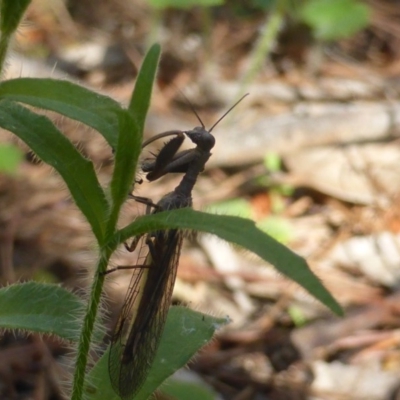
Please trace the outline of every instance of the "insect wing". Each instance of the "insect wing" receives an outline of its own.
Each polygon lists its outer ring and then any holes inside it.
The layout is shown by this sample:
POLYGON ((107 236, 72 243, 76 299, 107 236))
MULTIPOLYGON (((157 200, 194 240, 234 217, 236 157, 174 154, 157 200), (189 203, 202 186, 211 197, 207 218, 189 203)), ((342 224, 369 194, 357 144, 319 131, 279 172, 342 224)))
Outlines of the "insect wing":
MULTIPOLYGON (((118 320, 111 338, 109 360, 108 358, 110 380, 115 391, 119 394, 119 385, 120 363, 123 356, 125 339, 129 333, 129 330, 132 324, 132 321, 136 318, 138 310, 138 303, 143 296, 146 268, 138 268, 135 269, 129 285, 122 309, 121 310, 118 320)), ((144 237, 141 240, 138 261, 147 258, 148 247, 146 246, 144 237)))
POLYGON ((165 324, 171 300, 176 274, 183 234, 175 230, 165 232, 156 232, 154 237, 148 245, 151 250, 148 256, 148 268, 140 270, 138 276, 132 279, 127 296, 127 301, 124 305, 110 348, 109 367, 111 380, 114 390, 125 400, 131 399, 138 391, 143 384, 154 360, 159 343, 165 324), (138 300, 137 311, 134 319, 128 314, 132 312, 132 304, 127 303, 138 300), (139 300, 137 292, 140 286, 142 292, 139 300))

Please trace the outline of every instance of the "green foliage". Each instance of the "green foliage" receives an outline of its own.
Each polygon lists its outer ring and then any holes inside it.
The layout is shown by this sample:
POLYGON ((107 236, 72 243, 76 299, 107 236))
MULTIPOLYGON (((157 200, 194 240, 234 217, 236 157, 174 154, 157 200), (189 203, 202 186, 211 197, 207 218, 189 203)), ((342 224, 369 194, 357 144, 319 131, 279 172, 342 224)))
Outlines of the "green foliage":
POLYGON ((298 307, 294 305, 293 305, 288 308, 288 313, 292 319, 292 320, 296 327, 300 327, 305 325, 307 321, 307 319, 302 310, 298 307))
MULTIPOLYGON (((285 201, 284 197, 287 197, 292 195, 294 191, 294 187, 291 185, 283 183, 275 184, 268 174, 258 179, 258 181, 261 186, 265 186, 269 188, 269 194, 271 202, 271 209, 274 214, 279 214, 284 211, 285 207, 285 201)), ((271 173, 277 173, 281 172, 282 168, 282 160, 278 154, 269 152, 264 158, 264 164, 266 169, 271 173)), ((267 233, 271 234, 270 232, 267 233)))
POLYGON ((75 201, 90 223, 94 233, 99 241, 104 237, 104 221, 106 220, 107 206, 104 193, 97 179, 93 165, 90 161, 85 159, 73 145, 54 125, 47 117, 39 115, 12 101, 0 98, 0 126, 14 133, 28 145, 42 160, 55 168, 65 181, 75 201))
MULTIPOLYGON (((0 83, 0 127, 9 130, 29 145, 38 157, 53 167, 65 181, 76 204, 89 222, 99 249, 98 262, 88 301, 84 304, 74 295, 55 285, 32 283, 10 286, 0 290, 0 327, 54 334, 78 344, 72 393, 72 400, 80 400, 85 396, 89 398, 116 398, 109 385, 106 354, 89 373, 88 379, 85 384, 88 356, 92 343, 99 340, 99 333, 96 329, 105 271, 112 254, 121 243, 134 236, 157 230, 172 229, 198 230, 215 234, 255 253, 275 266, 279 271, 300 284, 314 296, 336 313, 341 314, 341 308, 309 268, 303 259, 258 229, 252 221, 235 217, 217 216, 185 209, 144 216, 122 229, 118 229, 117 222, 121 207, 131 189, 141 145, 142 133, 160 55, 160 46, 153 45, 144 59, 128 109, 121 107, 117 102, 71 83, 49 79, 17 79, 0 83), (104 189, 100 185, 92 162, 84 157, 47 117, 39 115, 27 108, 23 104, 54 111, 90 126, 98 131, 115 151, 115 166, 110 186, 104 189)), ((216 328, 227 321, 209 317, 184 309, 172 309, 168 319, 167 326, 150 373, 137 398, 145 399, 169 376, 188 361, 193 354, 211 338, 216 328)), ((3 67, 3 52, 28 2, 20 2, 13 0, 3 0, 1 20, 2 41, 0 45, 0 67, 3 67)))
POLYGON ((292 237, 292 228, 288 220, 284 218, 275 216, 271 216, 264 219, 257 223, 258 228, 272 237, 281 243, 286 244, 284 243, 289 243, 292 237))
POLYGON ((277 0, 252 0, 251 3, 255 8, 258 8, 264 10, 268 10, 277 4, 276 3, 277 0))
POLYGON ((0 327, 8 329, 19 329, 27 331, 54 334, 64 339, 71 341, 78 341, 80 333, 80 322, 79 318, 84 312, 84 303, 76 296, 59 286, 34 282, 12 285, 0 289, 0 327))
POLYGON ((118 139, 118 114, 122 109, 119 103, 108 97, 104 96, 72 83, 65 81, 50 79, 19 78, 2 82, 0 86, 0 98, 23 103, 35 107, 51 111, 57 112, 70 118, 81 122, 89 126, 102 134, 112 148, 116 148, 118 139))
POLYGON ((370 10, 367 4, 361 2, 356 0, 311 0, 306 2, 300 12, 303 21, 309 25, 312 29, 316 38, 320 40, 327 41, 335 40, 351 36, 364 28, 369 24, 370 18, 370 10))
MULTIPOLYGON (((104 279, 102 273, 106 268, 110 257, 115 248, 110 248, 108 240, 118 235, 116 224, 121 206, 131 188, 138 157, 140 153, 142 130, 150 98, 159 56, 160 48, 156 44, 149 52, 143 64, 146 68, 146 73, 140 73, 135 91, 129 109, 125 109, 112 100, 70 83, 48 79, 19 79, 0 83, 0 126, 14 133, 29 145, 39 158, 52 166, 64 179, 74 200, 89 222, 99 245, 100 255, 91 295, 83 321, 82 314, 75 313, 74 318, 79 321, 80 336, 73 388, 73 399, 81 399, 87 360, 100 301, 104 279), (103 190, 98 181, 92 162, 83 157, 67 138, 59 131, 47 117, 36 114, 19 103, 24 103, 47 110, 51 110, 82 122, 98 130, 116 151, 114 170, 110 188, 103 190), (138 101, 138 95, 144 102, 138 101), (111 193, 111 202, 107 194, 111 193)), ((59 314, 61 318, 67 313, 63 312, 59 314)), ((47 327, 48 332, 56 331, 47 327)), ((55 303, 51 300, 50 306, 55 303)))
MULTIPOLYGON (((228 318, 219 318, 208 316, 192 310, 182 307, 171 307, 155 360, 150 370, 147 380, 139 392, 135 397, 135 400, 146 400, 162 383, 167 378, 180 368, 185 366, 198 350, 206 344, 212 337, 216 330, 229 322, 228 318)), ((88 400, 117 400, 119 397, 113 392, 109 378, 107 360, 108 356, 108 352, 106 352, 89 374, 85 390, 85 395, 88 400)))
MULTIPOLYGON (((300 2, 295 0, 252 0, 247 2, 231 2, 226 5, 239 18, 243 19, 251 15, 259 16, 260 12, 265 13, 265 23, 260 27, 258 39, 254 43, 253 49, 249 57, 248 67, 242 78, 238 96, 244 93, 245 89, 265 65, 265 61, 275 46, 279 35, 287 24, 305 24, 311 29, 315 38, 321 42, 336 40, 350 37, 368 26, 371 14, 369 5, 359 0, 304 0, 300 2)), ((148 0, 150 5, 157 11, 154 18, 154 24, 160 28, 160 17, 163 9, 170 8, 185 9, 195 7, 202 7, 202 36, 205 48, 210 52, 209 43, 212 30, 212 20, 211 7, 225 4, 224 0, 148 0)))
POLYGON ((242 80, 240 93, 242 93, 244 89, 254 78, 261 69, 265 62, 265 58, 271 51, 282 28, 284 23, 285 11, 280 9, 274 5, 268 14, 268 18, 263 26, 260 30, 260 35, 255 45, 250 58, 249 66, 242 80))
POLYGON ((0 72, 2 72, 9 44, 10 44, 11 38, 18 26, 26 9, 30 3, 30 0, 0 0, 0 72))
POLYGON ((120 243, 124 242, 130 237, 144 234, 149 231, 171 229, 179 229, 200 231, 214 234, 225 240, 238 245, 256 254, 261 258, 271 264, 280 272, 301 285, 315 297, 337 314, 342 314, 341 308, 309 268, 305 260, 277 241, 257 228, 254 222, 248 219, 235 217, 209 214, 188 209, 181 209, 138 217, 135 221, 119 231, 119 235, 115 239, 120 243))
POLYGON ((310 27, 316 39, 320 41, 329 41, 349 37, 368 26, 370 19, 370 9, 368 5, 357 0, 305 0, 301 2, 290 0, 281 1, 277 0, 252 0, 251 5, 266 12, 266 18, 264 26, 260 30, 260 35, 256 43, 250 58, 249 66, 242 81, 242 87, 239 93, 242 93, 244 88, 258 73, 264 65, 266 56, 268 56, 277 40, 279 34, 283 28, 285 23, 304 23, 310 27))
POLYGON ((20 149, 12 145, 3 144, 5 145, 0 145, 0 173, 15 174, 23 158, 23 154, 20 149))
POLYGON ((190 395, 190 400, 215 400, 218 396, 215 392, 208 388, 204 387, 204 384, 192 382, 184 382, 172 379, 169 379, 166 383, 162 388, 162 394, 169 396, 168 398, 179 400, 187 400, 190 395))
POLYGON ((277 172, 281 170, 282 168, 282 161, 280 157, 277 153, 269 152, 264 158, 264 164, 267 170, 271 172, 277 172))
POLYGON ((251 218, 252 212, 251 208, 251 204, 246 200, 242 198, 237 198, 235 199, 229 200, 213 204, 207 208, 207 211, 219 215, 229 215, 236 216, 244 218, 251 218))
MULTIPOLYGON (((291 232, 292 232, 290 224, 287 219, 273 215, 270 215, 257 222, 257 227, 262 231, 266 233, 274 239, 281 243, 285 244, 289 243, 292 235, 291 232)), ((230 200, 214 204, 206 209, 208 212, 219 215, 228 215, 246 218, 252 218, 252 206, 249 201, 240 198, 230 200)), ((280 201, 280 197, 277 197, 277 193, 271 192, 270 195, 273 207, 277 208, 277 205, 280 201)), ((274 213, 275 209, 273 209, 274 213)))
POLYGON ((14 33, 17 28, 22 17, 26 9, 30 3, 30 0, 2 0, 0 7, 0 28, 2 35, 8 36, 14 33))

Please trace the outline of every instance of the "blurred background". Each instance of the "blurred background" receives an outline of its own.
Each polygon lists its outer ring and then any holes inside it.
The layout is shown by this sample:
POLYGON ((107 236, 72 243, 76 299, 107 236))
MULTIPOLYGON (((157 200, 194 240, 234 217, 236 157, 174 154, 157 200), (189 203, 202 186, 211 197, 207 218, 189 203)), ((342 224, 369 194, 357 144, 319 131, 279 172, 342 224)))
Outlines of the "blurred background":
MULTIPOLYGON (((162 45, 161 62, 145 132, 146 137, 171 129, 187 130, 199 124, 186 99, 190 100, 208 128, 245 92, 250 94, 214 131, 217 143, 205 172, 201 175, 194 192, 194 209, 252 218, 259 227, 307 259, 310 266, 346 310, 345 318, 335 317, 307 293, 253 256, 210 236, 200 235, 186 239, 180 261, 173 301, 215 315, 229 315, 233 322, 189 364, 189 368, 173 378, 190 384, 186 398, 193 400, 195 391, 202 389, 199 399, 272 400, 321 399, 325 400, 400 399, 400 203, 400 149, 398 140, 400 129, 400 3, 395 0, 246 0, 33 0, 10 53, 5 78, 26 77, 50 77, 70 80, 127 103, 146 50, 156 41, 162 45)), ((7 132, 0 131, 0 277, 2 284, 31 279, 59 283, 84 294, 96 255, 90 230, 55 173, 7 132)), ((5 333, 0 343, 0 399, 62 399, 60 384, 68 372, 68 346, 55 339, 5 333)), ((94 164, 103 183, 108 181, 112 168, 112 152, 99 134, 60 115, 46 113, 94 164)), ((132 274, 126 271, 110 278, 106 293, 107 325, 112 330, 132 274)), ((181 177, 172 175, 150 184, 136 185, 135 194, 157 200, 175 187, 181 177)), ((127 204, 122 225, 129 222, 141 211, 136 204, 127 204)), ((133 255, 121 250, 114 261, 116 265, 134 263, 133 255)))

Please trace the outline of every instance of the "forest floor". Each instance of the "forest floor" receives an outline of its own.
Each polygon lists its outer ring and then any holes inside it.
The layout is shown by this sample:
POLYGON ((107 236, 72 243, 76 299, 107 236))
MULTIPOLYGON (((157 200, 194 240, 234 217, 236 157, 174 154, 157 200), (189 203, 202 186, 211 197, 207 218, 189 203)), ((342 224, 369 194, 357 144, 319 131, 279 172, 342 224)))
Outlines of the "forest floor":
MULTIPOLYGON (((248 73, 255 57, 252 50, 267 19, 262 12, 241 15, 227 6, 207 16, 201 10, 154 12, 140 2, 80 0, 50 8, 46 1, 34 1, 16 38, 16 53, 11 55, 6 77, 31 76, 70 79, 126 103, 134 85, 135 76, 150 42, 159 41, 162 47, 161 63, 145 133, 146 137, 171 129, 188 129, 198 124, 182 92, 187 97, 209 127, 245 92, 251 93, 214 131, 217 143, 208 167, 198 180, 193 196, 194 208, 252 218, 264 230, 302 256, 346 311, 343 318, 334 316, 304 290, 252 256, 205 234, 186 240, 180 260, 173 301, 216 315, 228 315, 233 322, 199 353, 179 379, 200 380, 224 399, 270 399, 375 400, 400 399, 400 149, 398 143, 400 129, 400 11, 393 1, 368 1, 373 10, 372 24, 354 37, 321 47, 304 26, 285 23, 269 55, 265 56, 257 73, 248 73)), ((26 156, 17 178, 0 174, 0 219, 3 229, 0 242, 3 282, 32 279, 61 282, 73 290, 85 290, 89 278, 84 277, 96 256, 88 226, 71 201, 59 178, 25 148, 26 156), (13 265, 5 274, 5 265, 13 265)), ((59 399, 61 395, 52 368, 68 350, 54 338, 44 338, 45 350, 39 339, 5 335, 1 343, 0 360, 13 359, 17 367, 1 363, 2 398, 59 399), (38 351, 46 353, 38 364, 38 351)), ((50 113, 59 128, 94 162, 103 183, 108 181, 112 167, 112 151, 96 133, 68 119, 50 113)), ((131 272, 126 271, 110 280, 107 290, 111 329, 118 315, 131 272)), ((141 184, 137 194, 157 200, 175 187, 180 177, 168 176, 158 182, 141 184)), ((125 223, 143 211, 133 202, 126 205, 125 223)), ((135 262, 133 256, 121 250, 113 262, 126 264, 135 262)), ((8 133, 0 132, 2 141, 12 141, 8 133)))

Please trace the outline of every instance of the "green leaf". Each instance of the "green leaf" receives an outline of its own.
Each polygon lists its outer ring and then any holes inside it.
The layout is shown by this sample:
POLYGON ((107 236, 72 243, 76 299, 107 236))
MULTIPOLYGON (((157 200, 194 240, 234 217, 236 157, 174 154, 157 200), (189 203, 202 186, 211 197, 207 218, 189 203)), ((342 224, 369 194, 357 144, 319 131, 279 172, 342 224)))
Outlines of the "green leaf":
POLYGON ((1 0, 0 3, 0 75, 3 71, 4 65, 9 45, 13 34, 16 30, 25 11, 31 0, 1 0))
POLYGON ((130 103, 128 111, 119 113, 119 140, 116 148, 115 165, 111 185, 111 190, 113 201, 113 206, 110 220, 109 231, 113 231, 116 223, 121 205, 126 199, 128 192, 133 189, 133 180, 141 149, 142 140, 144 125, 151 98, 153 83, 157 69, 160 52, 160 45, 153 45, 147 54, 140 69, 130 103))
POLYGON ((276 153, 272 152, 268 152, 264 158, 264 164, 265 168, 271 172, 278 172, 282 170, 282 161, 280 156, 276 153))
POLYGON ((300 327, 305 325, 307 321, 307 319, 302 309, 294 305, 293 305, 288 308, 288 313, 296 327, 300 327))
POLYGON ((135 85, 128 109, 133 115, 138 125, 139 133, 142 135, 147 114, 149 108, 153 85, 156 76, 160 54, 160 47, 158 44, 154 44, 147 53, 139 72, 135 85))
MULTIPOLYGON (((174 229, 194 230, 206 232, 216 235, 225 240, 233 243, 253 252, 266 261, 270 263, 280 272, 299 284, 311 294, 338 315, 344 314, 341 307, 313 273, 310 269, 305 260, 257 228, 253 221, 237 217, 213 215, 188 209, 181 209, 142 216, 138 218, 131 224, 116 233, 115 240, 121 243, 134 236, 157 230, 174 229)), ((117 246, 114 242, 111 246, 117 246)))
POLYGON ((251 206, 248 200, 240 198, 236 198, 238 199, 233 199, 226 201, 213 204, 207 208, 207 212, 219 215, 223 214, 224 215, 228 215, 239 216, 243 218, 251 218, 252 214, 251 206))
POLYGON ((17 170, 18 167, 21 163, 23 159, 23 154, 21 150, 14 146, 10 144, 6 145, 0 145, 0 172, 2 172, 10 174, 14 174, 17 170))
POLYGON ((225 0, 149 0, 149 2, 152 7, 161 9, 170 7, 173 8, 183 9, 195 7, 207 7, 223 5, 225 0))
POLYGON ((132 189, 134 176, 138 158, 140 153, 141 143, 137 125, 131 115, 126 111, 119 113, 119 139, 115 155, 115 162, 111 184, 110 184, 113 203, 109 222, 108 231, 113 232, 116 224, 121 206, 125 202, 127 195, 132 189))
POLYGON ((286 218, 274 216, 270 216, 257 223, 258 228, 265 232, 281 243, 286 243, 290 242, 292 235, 293 228, 291 227, 290 223, 286 218))
POLYGON ((22 106, 7 100, 0 100, 0 126, 14 133, 30 147, 39 158, 56 169, 65 181, 77 205, 81 210, 91 225, 94 233, 100 243, 104 240, 105 224, 108 206, 105 197, 94 170, 93 164, 82 156, 72 144, 52 123, 48 118, 34 113, 22 106))
POLYGON ((306 2, 300 11, 300 14, 304 22, 308 24, 313 29, 315 37, 320 40, 329 41, 349 37, 368 26, 370 19, 370 9, 368 5, 355 0, 311 0, 306 2))
POLYGON ((205 387, 199 383, 189 382, 185 382, 181 381, 171 378, 163 385, 161 392, 165 395, 169 396, 168 398, 179 400, 214 400, 218 398, 216 393, 205 387))
POLYGON ((277 0, 252 0, 251 3, 253 6, 253 7, 261 9, 265 11, 274 8, 277 0))
MULTIPOLYGON (((186 365, 193 355, 211 339, 217 329, 230 321, 226 318, 217 318, 202 314, 183 307, 171 307, 168 316, 166 324, 156 356, 145 383, 139 392, 135 397, 135 400, 145 400, 160 386, 162 382, 180 368, 186 365)), ((119 400, 119 396, 116 395, 112 389, 109 378, 108 367, 108 350, 91 371, 87 379, 85 393, 87 400, 119 400)))
POLYGON ((8 36, 14 33, 17 28, 20 21, 26 9, 30 3, 30 0, 1 0, 0 17, 0 25, 1 35, 8 36))
POLYGON ((118 113, 123 109, 117 102, 108 97, 99 94, 77 85, 70 82, 51 79, 20 78, 2 82, 0 85, 0 99, 8 99, 20 102, 43 109, 54 111, 75 120, 77 120, 93 128, 103 135, 112 148, 116 148, 118 139, 118 113))
POLYGON ((81 323, 80 319, 84 312, 84 305, 78 297, 59 286, 34 282, 11 285, 0 289, 0 327, 4 329, 20 329, 30 331, 53 334, 70 341, 77 341, 79 337, 81 323))

